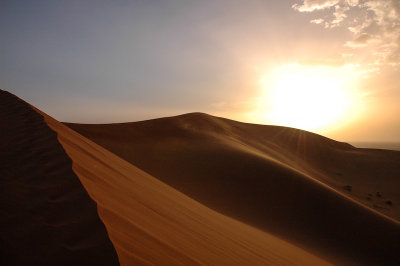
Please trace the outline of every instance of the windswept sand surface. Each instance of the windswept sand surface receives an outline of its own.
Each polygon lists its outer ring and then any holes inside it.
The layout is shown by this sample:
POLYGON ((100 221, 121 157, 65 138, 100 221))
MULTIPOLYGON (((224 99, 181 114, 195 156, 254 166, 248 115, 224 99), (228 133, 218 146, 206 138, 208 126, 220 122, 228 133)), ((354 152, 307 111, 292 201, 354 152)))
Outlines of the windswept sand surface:
POLYGON ((312 133, 289 128, 247 124, 197 113, 179 116, 132 123, 97 125, 68 124, 68 126, 136 166, 194 199, 219 212, 287 240, 334 263, 343 264, 358 264, 395 265, 400 263, 400 227, 398 222, 400 215, 400 152, 368 149, 358 149, 348 144, 334 141, 312 133))
POLYGON ((26 103, 9 93, 0 90, 0 265, 118 265, 118 260, 116 252, 98 215, 95 202, 91 199, 72 169, 72 161, 67 155, 58 141, 56 133, 50 129, 44 121, 42 116, 34 110, 26 103))
POLYGON ((60 141, 73 162, 73 168, 92 197, 98 204, 100 215, 107 228, 111 239, 118 253, 121 264, 126 265, 148 263, 155 263, 160 265, 171 264, 184 264, 253 265, 257 264, 270 265, 323 265, 328 263, 267 233, 261 231, 222 215, 200 204, 101 147, 78 134, 57 121, 45 115, 45 119, 52 129, 57 132, 60 141))
POLYGON ((301 249, 278 238, 218 213, 200 204, 120 158, 7 92, 0 91, 1 131, 1 205, 0 232, 2 265, 112 265, 118 263, 115 250, 122 265, 150 264, 169 265, 173 264, 266 265, 324 265, 328 263, 301 249))

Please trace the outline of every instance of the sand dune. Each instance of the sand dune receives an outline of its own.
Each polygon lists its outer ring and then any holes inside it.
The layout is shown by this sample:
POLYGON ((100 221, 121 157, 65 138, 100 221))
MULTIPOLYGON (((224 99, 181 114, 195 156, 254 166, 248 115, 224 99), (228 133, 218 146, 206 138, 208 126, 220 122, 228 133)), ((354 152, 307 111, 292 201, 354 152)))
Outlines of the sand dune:
POLYGON ((219 214, 205 207, 116 156, 110 152, 86 139, 60 123, 46 116, 46 121, 58 134, 60 141, 73 161, 73 168, 90 194, 98 204, 100 213, 118 253, 122 264, 138 263, 177 264, 283 264, 297 264, 301 265, 312 264, 325 264, 325 262, 303 251, 268 234, 255 229, 219 214))
POLYGON ((133 123, 102 125, 88 125, 68 124, 71 129, 9 93, 0 90, 1 199, 0 212, 0 264, 5 265, 84 265, 183 264, 296 265, 353 264, 398 265, 400 261, 399 190, 400 153, 393 151, 360 149, 307 132, 288 128, 246 124, 202 114, 193 114, 133 123))
POLYGON ((164 182, 213 209, 264 231, 272 233, 330 261, 340 264, 398 264, 400 260, 400 229, 398 221, 400 214, 398 206, 400 202, 400 152, 380 150, 358 149, 348 144, 334 141, 312 133, 288 128, 247 124, 197 113, 180 116, 132 123, 96 125, 67 124, 73 129, 164 182))
POLYGON ((99 218, 95 202, 90 198, 72 169, 72 162, 58 141, 56 133, 49 128, 43 120, 43 117, 24 102, 8 92, 0 91, 0 180, 1 184, 0 201, 0 265, 117 265, 118 261, 116 252, 110 241, 103 224, 99 218))
POLYGON ((1 257, 3 265, 112 265, 117 263, 114 248, 122 265, 147 264, 203 264, 324 265, 328 263, 278 238, 218 213, 198 203, 120 158, 7 92, 0 92, 2 131, 1 178, 2 184, 1 215, 1 257), (98 214, 92 201, 87 194, 97 203, 98 214), (108 230, 106 234, 102 221, 108 230))

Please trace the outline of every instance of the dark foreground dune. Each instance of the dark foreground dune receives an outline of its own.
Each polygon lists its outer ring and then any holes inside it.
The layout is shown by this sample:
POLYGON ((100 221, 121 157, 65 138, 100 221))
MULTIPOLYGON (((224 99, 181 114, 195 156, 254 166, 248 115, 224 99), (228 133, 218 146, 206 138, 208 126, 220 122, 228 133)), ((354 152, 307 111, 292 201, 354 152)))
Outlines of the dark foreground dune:
POLYGON ((253 265, 324 265, 328 262, 274 236, 211 210, 139 169, 7 92, 0 91, 1 125, 1 183, 0 252, 2 265, 111 265, 119 263, 123 265, 149 264, 168 265, 174 264, 253 265))
POLYGON ((400 228, 399 224, 400 184, 400 152, 368 149, 358 149, 348 144, 334 141, 312 133, 289 128, 247 124, 197 113, 180 116, 132 123, 97 125, 67 124, 68 126, 136 166, 194 199, 217 211, 277 236, 337 264, 374 265, 398 265, 400 261, 400 228))
POLYGON ((42 116, 34 110, 29 105, 8 92, 0 91, 0 222, 0 265, 118 265, 118 259, 104 226, 98 215, 96 204, 89 196, 72 169, 72 162, 57 139, 57 134, 47 126, 42 116))

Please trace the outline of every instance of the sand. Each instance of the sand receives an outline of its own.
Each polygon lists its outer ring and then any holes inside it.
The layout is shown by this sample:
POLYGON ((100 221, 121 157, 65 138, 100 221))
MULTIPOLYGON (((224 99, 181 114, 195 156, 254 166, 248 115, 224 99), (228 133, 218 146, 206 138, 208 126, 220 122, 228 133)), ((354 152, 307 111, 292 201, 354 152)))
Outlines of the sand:
POLYGON ((338 264, 398 264, 400 260, 400 229, 399 225, 400 183, 400 152, 383 150, 361 149, 308 132, 290 128, 247 124, 199 113, 194 113, 180 116, 130 123, 99 125, 66 124, 70 127, 155 177, 216 211, 284 239, 325 259, 338 264))
POLYGON ((1 112, 1 153, 2 165, 1 170, 2 194, 0 210, 2 214, 0 221, 1 235, 1 257, 3 265, 111 265, 119 263, 123 265, 151 264, 170 265, 184 264, 289 265, 324 265, 329 263, 297 247, 269 234, 216 212, 188 197, 91 141, 9 93, 0 91, 1 112))
POLYGON ((295 129, 247 124, 197 113, 133 123, 98 125, 63 124, 9 93, 0 90, 0 178, 1 182, 0 205, 0 264, 5 265, 126 265, 150 264, 171 265, 183 264, 228 265, 323 265, 332 263, 342 265, 398 265, 400 261, 399 191, 399 152, 356 148, 315 134, 295 129))
POLYGON ((72 162, 57 139, 57 134, 49 128, 39 113, 32 109, 30 105, 7 92, 0 91, 0 213, 0 265, 118 265, 117 255, 103 224, 99 218, 96 204, 89 196, 72 169, 72 162))
POLYGON ((110 237, 117 251, 121 264, 125 265, 146 263, 165 264, 194 264, 253 265, 257 264, 272 265, 323 265, 328 263, 267 233, 256 229, 220 214, 200 204, 94 143, 85 138, 53 119, 45 115, 45 119, 51 128, 58 133, 58 138, 73 162, 73 168, 93 199, 98 203, 99 213, 108 230, 110 237))

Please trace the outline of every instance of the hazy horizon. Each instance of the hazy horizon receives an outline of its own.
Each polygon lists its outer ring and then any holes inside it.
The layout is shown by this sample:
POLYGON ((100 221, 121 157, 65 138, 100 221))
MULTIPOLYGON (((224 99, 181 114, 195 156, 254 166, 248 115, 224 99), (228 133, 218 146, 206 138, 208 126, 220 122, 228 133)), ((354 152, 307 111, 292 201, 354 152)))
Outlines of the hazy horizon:
POLYGON ((0 87, 13 93, 61 121, 85 123, 103 123, 136 121, 194 112, 201 112, 249 123, 270 124, 300 128, 342 141, 351 142, 400 142, 400 70, 400 2, 393 0, 369 0, 235 1, 47 1, 1 1, 0 6, 0 33, 2 38, 0 66, 0 87))

